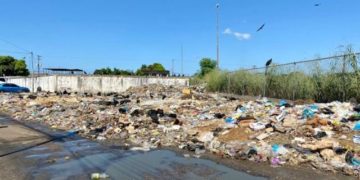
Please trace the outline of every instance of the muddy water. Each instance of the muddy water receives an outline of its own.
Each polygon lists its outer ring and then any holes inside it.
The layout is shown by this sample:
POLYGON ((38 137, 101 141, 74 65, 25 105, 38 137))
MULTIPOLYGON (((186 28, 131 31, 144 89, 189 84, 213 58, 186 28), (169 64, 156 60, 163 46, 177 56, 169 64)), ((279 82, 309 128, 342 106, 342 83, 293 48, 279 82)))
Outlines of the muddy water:
POLYGON ((192 158, 186 158, 175 154, 177 153, 167 150, 157 150, 146 152, 124 150, 105 147, 97 143, 76 137, 78 138, 67 139, 62 142, 56 142, 52 145, 36 147, 28 151, 25 158, 40 162, 37 167, 33 168, 31 177, 35 179, 89 179, 91 173, 105 173, 109 175, 111 179, 250 179, 248 180, 266 179, 261 177, 256 177, 227 167, 208 160, 192 158))
MULTIPOLYGON (((27 179, 53 179, 57 180, 68 179, 89 179, 92 173, 105 173, 109 175, 111 179, 209 179, 246 179, 250 180, 265 179, 265 178, 253 176, 243 172, 232 169, 209 160, 191 158, 187 158, 178 155, 174 152, 169 150, 155 150, 147 152, 126 150, 123 148, 105 146, 95 142, 77 136, 55 140, 45 144, 37 145, 25 150, 14 153, 20 158, 19 171, 26 169, 27 179)), ((0 116, 0 123, 11 126, 15 124, 29 127, 29 129, 40 134, 45 134, 49 139, 66 134, 63 132, 55 131, 39 124, 24 124, 13 121, 8 118, 0 116)), ((30 145, 19 143, 11 150, 16 151, 30 145)))

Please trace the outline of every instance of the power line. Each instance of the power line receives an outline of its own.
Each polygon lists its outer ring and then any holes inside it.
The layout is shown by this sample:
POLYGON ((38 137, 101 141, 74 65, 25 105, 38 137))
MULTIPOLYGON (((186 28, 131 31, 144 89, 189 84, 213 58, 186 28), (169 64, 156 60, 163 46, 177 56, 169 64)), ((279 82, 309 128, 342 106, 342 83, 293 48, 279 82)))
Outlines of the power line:
POLYGON ((0 38, 0 41, 6 42, 5 43, 10 45, 24 52, 24 54, 30 54, 31 58, 32 73, 33 72, 34 72, 33 58, 34 54, 33 52, 26 49, 17 45, 16 44, 4 39, 0 38))
POLYGON ((1 41, 5 42, 5 43, 10 45, 14 47, 27 53, 32 53, 30 51, 15 44, 11 42, 4 39, 0 38, 1 41))
POLYGON ((26 52, 14 51, 0 50, 0 53, 4 53, 17 54, 30 54, 26 52))

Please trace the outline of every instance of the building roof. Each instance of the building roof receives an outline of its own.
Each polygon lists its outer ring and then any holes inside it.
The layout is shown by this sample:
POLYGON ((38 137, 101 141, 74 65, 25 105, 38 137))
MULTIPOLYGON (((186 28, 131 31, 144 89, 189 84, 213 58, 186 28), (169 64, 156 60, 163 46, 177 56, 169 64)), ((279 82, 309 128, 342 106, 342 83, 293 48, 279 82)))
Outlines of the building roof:
POLYGON ((70 72, 85 72, 83 70, 79 69, 74 69, 60 68, 45 68, 45 70, 53 71, 57 71, 70 72))

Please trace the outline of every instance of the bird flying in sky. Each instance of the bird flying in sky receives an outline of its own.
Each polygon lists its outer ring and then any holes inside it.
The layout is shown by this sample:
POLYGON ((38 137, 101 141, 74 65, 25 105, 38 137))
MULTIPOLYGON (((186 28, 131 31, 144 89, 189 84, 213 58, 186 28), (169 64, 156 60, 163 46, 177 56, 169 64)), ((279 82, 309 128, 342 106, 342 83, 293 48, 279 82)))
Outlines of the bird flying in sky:
POLYGON ((320 6, 320 3, 318 3, 313 6, 318 6, 316 7, 320 6))
POLYGON ((265 26, 265 22, 262 26, 257 29, 257 32, 261 31, 264 27, 265 26))

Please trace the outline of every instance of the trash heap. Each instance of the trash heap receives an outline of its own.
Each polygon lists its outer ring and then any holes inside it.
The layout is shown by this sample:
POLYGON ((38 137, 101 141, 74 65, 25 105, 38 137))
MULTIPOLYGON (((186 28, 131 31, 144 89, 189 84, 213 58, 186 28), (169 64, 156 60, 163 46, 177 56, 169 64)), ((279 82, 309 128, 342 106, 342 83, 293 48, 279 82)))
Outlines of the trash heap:
POLYGON ((177 147, 184 150, 191 151, 193 156, 200 157, 204 152, 209 152, 225 158, 244 159, 257 162, 267 162, 274 167, 286 165, 296 166, 304 164, 309 164, 318 169, 336 172, 342 172, 349 175, 358 175, 360 167, 360 112, 360 106, 355 104, 337 102, 317 104, 313 103, 296 105, 292 102, 284 100, 255 99, 247 101, 205 92, 202 87, 181 87, 154 85, 150 85, 128 89, 125 93, 96 94, 59 92, 53 93, 23 94, 0 94, 0 112, 4 112, 19 120, 34 121, 44 123, 55 129, 79 131, 82 136, 100 141, 106 141, 117 142, 129 145, 134 150, 147 150, 164 147, 177 147))

